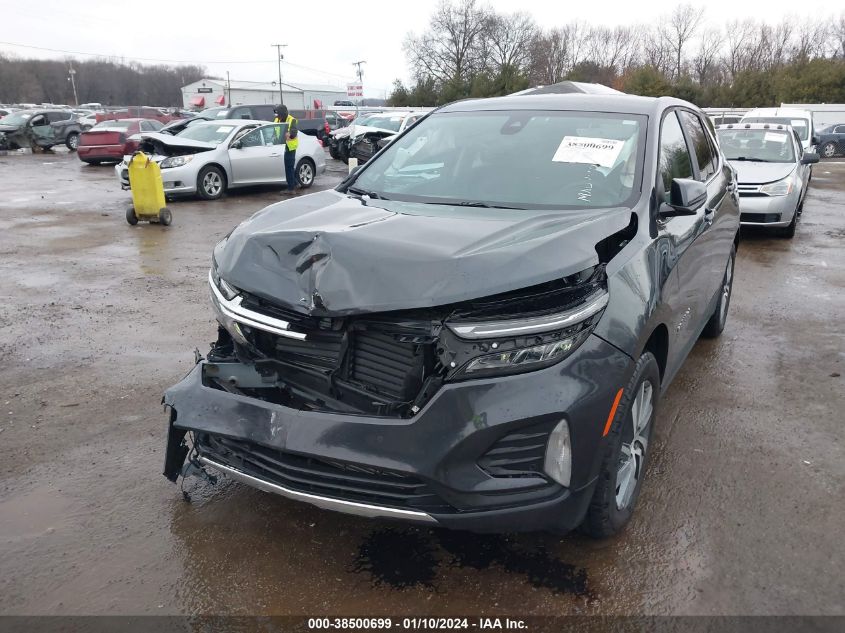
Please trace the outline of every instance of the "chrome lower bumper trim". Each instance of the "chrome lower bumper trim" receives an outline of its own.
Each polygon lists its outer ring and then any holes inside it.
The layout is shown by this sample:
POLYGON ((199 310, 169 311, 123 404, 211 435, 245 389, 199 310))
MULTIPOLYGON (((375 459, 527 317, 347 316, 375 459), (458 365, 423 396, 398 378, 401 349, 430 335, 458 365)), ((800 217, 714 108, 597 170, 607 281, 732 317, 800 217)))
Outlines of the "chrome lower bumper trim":
POLYGON ((436 519, 430 515, 423 512, 398 509, 342 500, 292 490, 285 487, 253 476, 231 467, 214 461, 201 455, 198 459, 205 465, 217 470, 240 482, 264 491, 281 495, 288 498, 305 502, 321 508, 361 516, 373 518, 394 518, 431 523, 437 523, 436 519))

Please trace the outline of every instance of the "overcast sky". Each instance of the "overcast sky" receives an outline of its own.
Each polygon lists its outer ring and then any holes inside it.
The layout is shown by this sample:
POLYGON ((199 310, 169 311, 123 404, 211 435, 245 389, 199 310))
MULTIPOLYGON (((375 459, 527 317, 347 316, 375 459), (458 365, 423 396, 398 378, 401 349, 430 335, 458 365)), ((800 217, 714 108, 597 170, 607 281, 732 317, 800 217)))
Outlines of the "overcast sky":
MULTIPOLYGON (((201 0, 184 2, 133 3, 122 0, 40 0, 36 2, 2 0, 0 50, 22 57, 63 58, 63 53, 12 46, 16 44, 136 59, 184 60, 205 65, 210 74, 244 80, 271 81, 277 77, 274 43, 287 44, 282 80, 343 85, 354 77, 352 62, 364 59, 364 83, 367 96, 383 96, 395 78, 407 79, 409 72, 401 46, 408 31, 423 32, 437 2, 414 0, 327 0, 286 2, 201 0)), ((552 0, 491 0, 487 3, 499 12, 528 11, 543 28, 578 20, 610 26, 653 21, 676 6, 675 0, 654 0, 646 7, 630 0, 600 0, 592 2, 563 2, 552 0)), ((841 0, 803 0, 799 3, 780 0, 707 0, 705 17, 709 23, 761 16, 774 23, 799 8, 813 18, 841 12, 841 0)))

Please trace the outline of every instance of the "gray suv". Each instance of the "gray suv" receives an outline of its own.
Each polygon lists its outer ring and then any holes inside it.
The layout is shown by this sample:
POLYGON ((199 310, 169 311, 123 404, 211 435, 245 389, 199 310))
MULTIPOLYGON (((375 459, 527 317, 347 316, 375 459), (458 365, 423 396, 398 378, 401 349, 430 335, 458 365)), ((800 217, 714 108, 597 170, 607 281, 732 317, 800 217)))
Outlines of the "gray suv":
POLYGON ((64 144, 69 150, 73 151, 77 149, 79 142, 79 136, 82 130, 76 116, 72 111, 60 109, 55 110, 27 109, 14 112, 0 119, 0 149, 9 149, 13 150, 22 148, 41 149, 48 150, 54 146, 64 144))
POLYGON ((214 249, 208 281, 219 334, 207 356, 164 395, 170 414, 164 474, 172 480, 191 473, 213 480, 212 471, 269 492, 346 513, 478 531, 570 530, 578 526, 598 538, 619 532, 632 515, 644 479, 660 399, 699 336, 718 337, 727 319, 740 223, 735 174, 721 154, 706 116, 683 100, 615 95, 526 95, 455 103, 434 111, 409 129, 336 188, 271 205, 240 224, 214 249))

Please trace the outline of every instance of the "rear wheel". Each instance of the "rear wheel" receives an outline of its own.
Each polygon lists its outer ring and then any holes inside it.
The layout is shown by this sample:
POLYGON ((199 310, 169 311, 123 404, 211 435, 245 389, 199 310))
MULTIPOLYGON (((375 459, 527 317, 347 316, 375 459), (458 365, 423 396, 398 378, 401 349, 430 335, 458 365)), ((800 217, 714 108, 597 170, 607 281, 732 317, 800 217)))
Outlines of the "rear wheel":
POLYGON ((828 142, 822 147, 821 154, 826 158, 832 158, 836 156, 836 145, 832 142, 828 142))
POLYGON ((66 138, 65 143, 66 147, 71 151, 77 151, 79 144, 79 134, 75 132, 70 132, 66 138))
POLYGON ((726 267, 721 288, 719 300, 713 313, 702 331, 702 336, 706 338, 716 338, 721 334, 725 326, 732 292, 732 286, 736 251, 736 247, 732 246, 731 252, 726 267))
POLYGON ((167 226, 171 225, 172 219, 172 214, 170 210, 166 207, 160 210, 159 215, 159 221, 162 225, 167 226))
POLYGON ((129 206, 126 211, 126 219, 129 224, 134 226, 138 224, 138 219, 135 211, 134 206, 129 206))
POLYGON ((219 168, 215 166, 206 166, 200 172, 197 179, 197 191, 200 197, 206 200, 215 200, 220 198, 224 194, 226 186, 225 176, 219 168))
POLYGON ((595 538, 605 538, 619 533, 631 518, 644 480, 648 453, 660 390, 660 376, 657 362, 653 354, 644 351, 637 362, 628 384, 624 389, 603 448, 603 460, 595 491, 583 523, 580 527, 581 531, 595 538))
POLYGON ((308 158, 303 158, 300 162, 296 169, 296 175, 298 183, 303 189, 308 188, 313 184, 315 176, 315 167, 313 162, 308 158))

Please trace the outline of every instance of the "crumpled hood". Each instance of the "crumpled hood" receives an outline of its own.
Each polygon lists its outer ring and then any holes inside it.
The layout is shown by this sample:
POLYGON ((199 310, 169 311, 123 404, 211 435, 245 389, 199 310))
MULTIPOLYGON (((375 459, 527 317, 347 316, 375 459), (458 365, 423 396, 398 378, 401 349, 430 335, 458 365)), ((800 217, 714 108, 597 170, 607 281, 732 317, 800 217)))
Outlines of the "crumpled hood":
POLYGON ((212 143, 183 138, 169 134, 157 132, 147 132, 133 136, 145 139, 156 140, 169 147, 180 148, 200 149, 205 150, 215 149, 218 146, 212 143))
POLYGON ((632 211, 624 209, 555 212, 484 209, 357 199, 332 190, 272 205, 243 222, 214 251, 220 276, 234 286, 304 313, 329 316, 438 306, 492 295, 551 281, 583 270, 599 263, 595 243, 629 225, 632 211))
POLYGON ((767 163, 747 161, 735 161, 728 161, 735 169, 737 173, 737 182, 740 184, 761 184, 773 182, 786 177, 795 169, 796 163, 767 163))
POLYGON ((5 133, 14 132, 19 130, 22 126, 6 125, 0 125, 0 132, 5 133))
MULTIPOLYGON (((387 132, 391 134, 398 134, 393 130, 388 130, 383 128, 360 125, 355 125, 354 128, 356 137, 369 132, 387 132)), ((333 133, 330 134, 336 138, 345 138, 351 135, 353 125, 350 125, 331 132, 333 133)))

